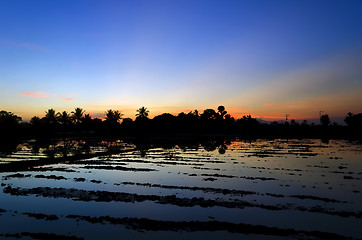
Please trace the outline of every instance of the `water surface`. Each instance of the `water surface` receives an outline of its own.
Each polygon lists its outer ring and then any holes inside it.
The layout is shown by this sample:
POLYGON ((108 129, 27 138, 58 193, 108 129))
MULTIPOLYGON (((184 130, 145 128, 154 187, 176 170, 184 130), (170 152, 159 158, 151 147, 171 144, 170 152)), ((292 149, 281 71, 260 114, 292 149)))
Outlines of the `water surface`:
POLYGON ((284 139, 247 141, 218 139, 189 144, 146 146, 124 141, 103 141, 92 144, 84 141, 67 140, 41 146, 34 142, 25 142, 1 154, 1 166, 15 162, 30 161, 35 162, 26 169, 0 173, 2 180, 0 195, 0 235, 10 239, 16 237, 31 239, 51 237, 94 239, 104 238, 115 239, 122 236, 127 239, 147 238, 151 239, 162 238, 191 239, 208 238, 239 239, 243 237, 251 239, 362 239, 362 234, 360 230, 362 213, 362 145, 352 141, 340 140, 323 141, 310 139, 304 140, 288 140, 284 139))

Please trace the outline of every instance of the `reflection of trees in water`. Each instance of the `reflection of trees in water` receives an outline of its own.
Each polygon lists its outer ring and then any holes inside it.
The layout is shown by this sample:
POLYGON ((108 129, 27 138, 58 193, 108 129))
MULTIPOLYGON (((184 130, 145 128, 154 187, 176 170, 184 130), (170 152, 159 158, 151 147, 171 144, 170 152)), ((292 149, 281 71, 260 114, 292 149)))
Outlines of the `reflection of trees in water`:
POLYGON ((184 152, 186 152, 188 150, 192 150, 196 151, 199 150, 200 146, 200 144, 198 143, 193 142, 188 144, 186 143, 182 143, 178 144, 178 147, 184 152))
POLYGON ((140 148, 139 153, 141 157, 146 157, 148 150, 149 149, 141 149, 140 148))
POLYGON ((218 150, 219 154, 225 154, 226 150, 227 150, 227 146, 223 145, 221 146, 220 146, 218 150))
POLYGON ((0 156, 2 157, 6 157, 11 155, 17 151, 19 143, 15 142, 8 142, 6 143, 0 142, 0 156))
POLYGON ((145 157, 149 149, 161 148, 168 153, 172 152, 173 149, 178 148, 182 151, 186 151, 191 150, 196 151, 200 149, 200 147, 207 151, 213 151, 217 150, 221 154, 225 154, 226 151, 231 143, 231 139, 227 138, 223 138, 211 139, 205 140, 205 138, 194 138, 190 139, 172 139, 154 140, 150 139, 146 140, 135 140, 132 142, 136 147, 136 148, 142 157, 145 157))
POLYGON ((59 157, 64 157, 77 155, 90 154, 96 151, 104 151, 105 148, 108 152, 112 152, 112 144, 107 143, 107 144, 102 143, 99 141, 89 141, 81 140, 63 139, 65 140, 51 141, 39 141, 32 143, 29 147, 32 153, 36 154, 41 153, 45 155, 50 158, 59 157))
POLYGON ((201 143, 202 147, 207 151, 212 151, 219 150, 217 151, 221 154, 225 154, 228 147, 227 146, 231 144, 231 143, 230 139, 216 139, 218 140, 213 140, 201 143))
POLYGON ((31 153, 34 155, 43 155, 49 158, 53 158, 73 156, 87 155, 99 152, 110 155, 121 153, 124 149, 135 149, 141 157, 146 157, 150 149, 154 149, 159 148, 164 150, 168 154, 166 157, 174 155, 173 150, 177 148, 181 149, 181 151, 186 151, 191 150, 196 151, 200 149, 200 147, 208 151, 213 151, 217 150, 220 154, 224 154, 231 143, 231 139, 223 138, 213 139, 209 140, 194 138, 187 139, 187 138, 180 139, 176 138, 168 139, 169 138, 161 139, 163 138, 155 139, 134 138, 132 139, 120 140, 110 139, 112 140, 90 139, 82 140, 76 139, 44 140, 31 141, 24 143, 11 142, 4 144, 0 144, 0 156, 4 157, 9 156, 18 151, 26 151, 31 153))
POLYGON ((111 141, 104 141, 102 142, 104 147, 105 147, 107 154, 111 155, 113 154, 117 154, 121 152, 121 151, 124 147, 124 143, 119 140, 115 140, 111 141))

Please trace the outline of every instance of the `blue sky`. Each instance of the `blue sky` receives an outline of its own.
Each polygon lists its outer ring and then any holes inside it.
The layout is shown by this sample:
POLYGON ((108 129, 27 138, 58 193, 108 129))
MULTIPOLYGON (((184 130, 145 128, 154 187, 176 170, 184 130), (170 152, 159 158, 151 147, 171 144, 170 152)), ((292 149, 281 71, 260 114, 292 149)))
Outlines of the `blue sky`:
POLYGON ((119 109, 128 117, 133 117, 137 108, 144 106, 149 107, 151 115, 167 112, 174 113, 196 109, 215 108, 221 104, 237 117, 247 114, 275 119, 289 113, 293 119, 316 118, 320 109, 337 118, 351 111, 356 113, 362 111, 362 16, 362 1, 203 1, 199 0, 147 1, 12 1, 2 0, 0 6, 0 108, 17 113, 26 119, 36 115, 42 116, 49 107, 61 111, 82 107, 94 116, 100 116, 108 109, 119 109))

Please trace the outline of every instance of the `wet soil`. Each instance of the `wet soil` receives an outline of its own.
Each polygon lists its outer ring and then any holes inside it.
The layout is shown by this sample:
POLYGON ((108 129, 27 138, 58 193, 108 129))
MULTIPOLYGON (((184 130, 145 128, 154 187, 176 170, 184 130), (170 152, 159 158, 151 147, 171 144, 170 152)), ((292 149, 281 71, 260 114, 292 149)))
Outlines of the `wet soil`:
POLYGON ((242 209, 246 207, 255 207, 270 210, 293 210, 317 213, 321 213, 343 217, 351 217, 362 218, 362 212, 350 211, 337 211, 332 208, 328 208, 317 205, 312 207, 294 206, 290 204, 286 205, 279 204, 273 205, 261 204, 235 199, 232 201, 228 201, 220 199, 215 200, 213 199, 206 199, 202 197, 184 198, 180 198, 175 195, 159 196, 161 195, 143 195, 120 192, 96 191, 91 191, 75 189, 42 187, 28 189, 24 188, 15 188, 8 186, 3 189, 4 194, 5 193, 18 196, 27 196, 32 195, 55 198, 66 198, 81 201, 109 202, 113 201, 120 202, 137 202, 152 201, 159 204, 166 204, 175 205, 181 207, 190 207, 199 206, 204 208, 213 207, 237 208, 242 209))

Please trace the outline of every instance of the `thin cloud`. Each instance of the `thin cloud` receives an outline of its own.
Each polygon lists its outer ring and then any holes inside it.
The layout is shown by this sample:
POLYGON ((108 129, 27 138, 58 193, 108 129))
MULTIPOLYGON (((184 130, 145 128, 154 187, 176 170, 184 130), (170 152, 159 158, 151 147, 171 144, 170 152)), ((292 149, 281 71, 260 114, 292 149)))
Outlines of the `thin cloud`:
POLYGON ((64 101, 72 101, 76 99, 73 97, 62 97, 60 98, 64 101))
POLYGON ((28 97, 41 98, 45 98, 50 97, 48 93, 44 92, 36 91, 34 92, 20 93, 20 95, 28 97))

